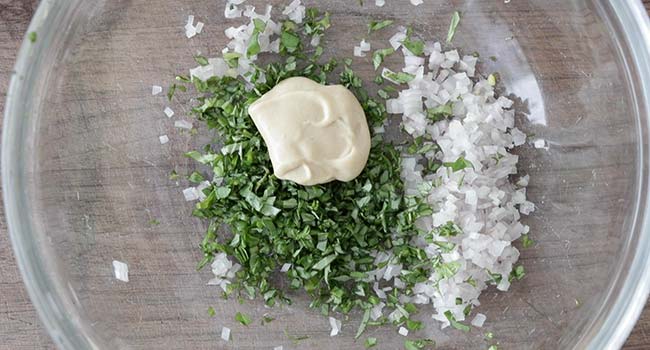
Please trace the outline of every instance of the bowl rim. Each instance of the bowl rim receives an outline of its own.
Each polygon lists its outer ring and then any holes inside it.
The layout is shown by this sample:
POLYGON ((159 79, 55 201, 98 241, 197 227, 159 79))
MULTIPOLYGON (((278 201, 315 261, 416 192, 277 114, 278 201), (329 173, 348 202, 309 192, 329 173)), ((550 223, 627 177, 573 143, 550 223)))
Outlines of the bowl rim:
MULTIPOLYGON (((3 123, 1 159, 1 170, 3 194, 8 231, 21 275, 29 296, 45 328, 57 347, 63 349, 100 349, 97 339, 83 323, 80 316, 62 312, 69 303, 61 290, 51 289, 55 283, 46 272, 47 263, 38 255, 36 243, 31 239, 32 223, 20 213, 29 208, 29 199, 23 189, 25 184, 24 167, 18 166, 26 153, 24 144, 18 136, 25 132, 26 126, 23 118, 25 106, 22 102, 30 92, 25 81, 29 81, 30 69, 44 46, 27 40, 27 33, 35 32, 42 33, 39 29, 48 28, 61 9, 60 0, 46 0, 41 2, 30 24, 19 51, 7 95, 3 123)), ((602 349, 617 349, 622 346, 632 330, 642 311, 650 293, 650 207, 648 203, 647 186, 642 186, 638 194, 638 205, 635 220, 639 233, 629 270, 618 293, 607 296, 607 300, 614 298, 612 307, 604 311, 604 319, 590 326, 575 348, 602 349)), ((639 43, 626 48, 630 51, 632 61, 640 76, 648 79, 638 79, 639 115, 645 117, 640 123, 650 124, 650 20, 641 0, 609 0, 609 4, 615 13, 627 43, 639 43)), ((648 165, 647 135, 642 135, 638 148, 641 163, 637 176, 638 184, 650 184, 648 165)))
POLYGON ((621 349, 639 318, 650 295, 650 214, 648 185, 650 181, 650 174, 648 170, 650 158, 649 145, 647 130, 650 123, 650 19, 642 1, 609 0, 609 5, 614 12, 623 37, 628 45, 624 48, 629 51, 628 84, 639 84, 632 87, 636 92, 636 104, 640 134, 637 148, 638 152, 638 164, 637 181, 639 187, 633 225, 637 227, 637 242, 626 242, 628 251, 632 243, 636 245, 629 268, 617 294, 610 293, 606 298, 607 302, 614 299, 610 307, 600 313, 605 312, 604 318, 593 324, 578 343, 577 348, 598 349, 621 349), (630 66, 635 70, 638 78, 634 79, 630 66), (592 339, 587 339, 590 333, 592 339))

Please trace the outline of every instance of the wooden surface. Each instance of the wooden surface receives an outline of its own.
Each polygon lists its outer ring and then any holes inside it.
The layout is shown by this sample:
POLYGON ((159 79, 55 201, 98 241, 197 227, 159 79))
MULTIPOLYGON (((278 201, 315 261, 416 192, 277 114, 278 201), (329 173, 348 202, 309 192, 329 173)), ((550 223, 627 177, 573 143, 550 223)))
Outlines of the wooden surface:
MULTIPOLYGON (((30 302, 24 287, 14 259, 7 233, 4 217, 0 214, 0 349, 49 349, 54 348, 48 336, 43 329, 36 313, 30 302)), ((28 24, 36 6, 36 0, 0 0, 0 110, 4 110, 4 102, 9 78, 15 58, 16 53, 28 24)), ((646 307, 645 311, 631 335, 624 349, 650 349, 650 307, 646 307)), ((650 11, 650 0, 644 2, 650 11)))

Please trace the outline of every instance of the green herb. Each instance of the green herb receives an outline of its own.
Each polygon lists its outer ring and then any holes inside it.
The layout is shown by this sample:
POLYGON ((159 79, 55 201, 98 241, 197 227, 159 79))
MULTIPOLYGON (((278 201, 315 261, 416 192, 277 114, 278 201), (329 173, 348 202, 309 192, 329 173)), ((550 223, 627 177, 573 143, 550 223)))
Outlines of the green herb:
POLYGON ((424 51, 424 42, 423 42, 419 40, 412 40, 409 38, 407 38, 400 43, 405 47, 412 53, 416 56, 420 56, 423 55, 424 51))
POLYGON ((451 252, 456 246, 457 245, 451 242, 444 242, 436 241, 432 243, 434 244, 440 248, 442 252, 447 253, 451 252))
POLYGON ((392 25, 395 22, 391 20, 376 21, 372 20, 368 25, 368 34, 370 34, 375 31, 377 31, 392 25))
POLYGON ((169 179, 173 181, 178 180, 180 177, 178 173, 174 170, 172 170, 172 172, 170 174, 169 179))
POLYGON ((406 328, 411 331, 415 331, 423 329, 423 324, 421 321, 417 321, 409 319, 407 319, 406 322, 406 328))
POLYGON ((442 226, 436 229, 436 234, 442 237, 451 237, 456 236, 461 233, 460 229, 454 222, 450 221, 449 222, 442 226))
POLYGON ((387 79, 397 84, 404 84, 409 82, 415 78, 415 76, 411 74, 403 72, 394 72, 388 69, 384 69, 383 73, 382 71, 382 76, 387 79))
POLYGON ((372 58, 374 69, 377 70, 381 65, 386 57, 394 53, 396 51, 392 48, 388 48, 384 49, 376 50, 373 54, 372 58))
POLYGON ((521 238, 522 242, 522 247, 526 249, 532 247, 535 243, 529 236, 528 234, 524 234, 521 238))
POLYGON ((283 31, 281 35, 281 48, 284 48, 288 53, 294 52, 299 48, 300 42, 300 38, 295 34, 287 31, 283 31))
POLYGON ((490 340, 492 340, 494 338, 494 334, 492 332, 489 332, 485 333, 485 339, 490 340))
POLYGON ((460 22, 461 17, 460 16, 460 12, 456 11, 455 11, 452 16, 451 22, 449 28, 446 41, 448 42, 446 43, 451 43, 456 32, 456 30, 460 22))
POLYGON ((288 332, 285 328, 284 332, 285 336, 295 344, 297 345, 300 341, 305 340, 310 338, 309 336, 305 335, 299 336, 295 336, 288 334, 288 332))
POLYGON ((460 156, 456 161, 451 163, 447 162, 443 163, 444 166, 449 168, 454 172, 456 172, 462 170, 466 168, 473 167, 473 164, 469 161, 464 158, 464 156, 460 156))
POLYGON ((498 285, 502 280, 503 276, 501 274, 495 273, 493 273, 489 270, 487 271, 491 278, 491 279, 486 282, 489 284, 493 284, 498 285))
POLYGON ((433 150, 438 149, 438 145, 432 142, 424 142, 424 137, 421 136, 414 139, 412 144, 408 146, 406 150, 408 154, 424 154, 433 150))
POLYGON ((498 165, 500 162, 500 160, 504 158, 504 155, 500 154, 502 153, 498 153, 494 156, 492 156, 492 159, 494 159, 496 164, 498 165))
POLYGON ((490 74, 487 79, 489 85, 494 86, 495 86, 497 82, 497 78, 496 78, 495 74, 490 74))
MULTIPOLYGON (((400 152, 397 146, 384 141, 381 134, 373 135, 370 154, 365 170, 354 180, 306 187, 276 178, 263 140, 247 112, 249 106, 284 79, 300 76, 322 83, 337 83, 345 86, 356 95, 372 128, 383 125, 387 116, 384 102, 370 96, 359 76, 343 61, 333 59, 322 63, 316 56, 309 57, 301 50, 307 36, 321 35, 330 25, 328 15, 309 8, 303 24, 284 21, 280 37, 282 61, 260 66, 253 65, 247 81, 240 77, 214 77, 206 81, 192 80, 198 96, 191 112, 193 116, 219 135, 220 145, 211 144, 198 151, 187 152, 186 156, 211 169, 217 182, 204 190, 206 198, 196 204, 194 215, 205 220, 209 226, 200 245, 204 256, 196 268, 208 266, 217 254, 226 253, 242 266, 223 297, 263 297, 267 305, 291 302, 277 285, 274 278, 280 266, 287 263, 293 267, 285 273, 290 289, 305 291, 312 299, 310 306, 324 314, 334 311, 348 313, 355 308, 364 309, 364 319, 358 330, 360 336, 368 326, 386 323, 386 317, 375 321, 366 320, 366 312, 379 300, 366 276, 375 269, 374 256, 377 252, 398 251, 394 261, 404 266, 402 279, 408 291, 417 283, 425 281, 436 268, 452 272, 453 266, 440 267, 439 257, 429 258, 423 249, 412 247, 409 243, 419 235, 414 222, 420 217, 433 214, 431 209, 421 198, 406 196, 400 173, 400 152), (219 229, 225 225, 230 229, 228 234, 221 234, 219 229), (334 72, 337 66, 343 66, 340 71, 334 72)), ((414 305, 399 306, 400 290, 389 293, 389 305, 407 313, 416 311, 414 305)), ((393 78, 406 83, 414 76, 395 72, 393 78)), ((224 59, 234 64, 240 56, 224 54, 224 59)), ((434 147, 432 142, 423 142, 421 148, 434 147)), ((189 176, 196 181, 202 180, 198 173, 189 176)))
POLYGON ((214 308, 213 307, 209 307, 207 310, 208 314, 210 317, 214 317, 216 314, 216 312, 214 308))
POLYGON ((262 325, 269 323, 275 320, 275 318, 268 315, 269 314, 264 314, 262 318, 262 325))
POLYGON ((511 271, 509 278, 509 281, 516 280, 520 280, 524 278, 525 276, 525 270, 523 266, 521 265, 517 266, 511 271))
POLYGON ((371 348, 377 345, 378 341, 377 338, 373 337, 368 337, 365 341, 364 346, 365 344, 365 348, 371 348))
POLYGON ((250 40, 246 55, 249 58, 258 54, 261 52, 259 41, 259 34, 264 32, 266 28, 266 22, 265 22, 257 18, 253 19, 254 25, 254 29, 252 34, 250 40))
POLYGON ((249 45, 247 49, 246 56, 250 58, 251 57, 256 55, 261 52, 261 50, 259 42, 259 34, 261 34, 257 31, 255 31, 251 36, 249 45))
POLYGON ((303 27, 303 34, 313 39, 322 37, 325 31, 331 26, 330 15, 327 11, 322 15, 319 10, 315 8, 308 8, 305 17, 303 27))
POLYGON ((250 317, 239 312, 238 311, 235 317, 236 320, 243 325, 248 326, 252 321, 250 317))
POLYGON ((470 330, 470 327, 457 321, 452 312, 448 310, 449 311, 445 311, 444 315, 449 321, 452 327, 467 332, 470 330))
POLYGON ((201 174, 197 172, 193 172, 188 178, 189 181, 195 183, 199 183, 205 181, 205 179, 202 174, 201 174))
POLYGON ((201 55, 198 55, 194 56, 195 61, 201 66, 207 66, 209 63, 207 58, 201 55))
POLYGON ((435 122, 448 118, 453 116, 453 103, 451 102, 446 103, 446 104, 435 107, 436 108, 427 109, 427 117, 431 120, 435 122))
POLYGON ((436 344, 430 339, 421 339, 419 340, 406 340, 404 344, 405 349, 408 350, 420 350, 424 349, 428 346, 433 346, 436 344))
POLYGON ((370 309, 366 309, 364 312, 364 313, 363 317, 356 334, 354 339, 358 339, 362 334, 365 330, 369 321, 370 315, 370 309))
POLYGON ((177 86, 176 84, 172 84, 169 88, 168 90, 167 97, 170 102, 173 98, 175 94, 176 88, 177 90, 177 86))
POLYGON ((236 68, 238 65, 239 58, 243 57, 242 56, 241 54, 233 52, 228 52, 223 54, 223 58, 226 62, 230 68, 236 68))
POLYGON ((263 33, 266 29, 266 22, 258 18, 254 18, 256 19, 253 19, 254 27, 254 31, 258 32, 259 33, 263 33))
POLYGON ((175 79, 176 80, 180 82, 186 83, 190 83, 191 81, 189 77, 182 75, 178 75, 180 76, 176 76, 175 79))
POLYGON ((411 303, 407 303, 404 305, 404 309, 407 313, 412 314, 416 313, 417 311, 417 307, 415 306, 416 305, 411 303))
POLYGON ((35 43, 37 40, 37 33, 35 32, 30 32, 28 35, 28 39, 31 43, 35 43))
POLYGON ((438 265, 436 269, 437 274, 439 275, 441 279, 447 279, 452 277, 457 273, 461 266, 460 262, 455 261, 444 263, 438 265))
POLYGON ((327 267, 337 258, 337 254, 333 254, 324 258, 317 263, 312 267, 312 269, 317 270, 322 270, 326 267, 327 267))
POLYGON ((497 57, 495 56, 490 56, 489 59, 494 62, 498 61, 497 60, 497 57))
POLYGON ((498 350, 498 346, 496 345, 490 345, 488 348, 488 350, 498 350))
POLYGON ((156 219, 151 219, 149 222, 150 225, 154 225, 155 226, 160 225, 160 221, 156 219))

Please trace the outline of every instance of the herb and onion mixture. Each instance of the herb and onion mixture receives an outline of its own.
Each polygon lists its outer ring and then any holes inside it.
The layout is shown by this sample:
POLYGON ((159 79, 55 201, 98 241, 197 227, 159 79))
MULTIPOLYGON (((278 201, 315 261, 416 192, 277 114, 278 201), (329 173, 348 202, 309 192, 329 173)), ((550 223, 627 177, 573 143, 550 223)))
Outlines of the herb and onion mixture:
MULTIPOLYGON (((190 113, 217 133, 220 144, 209 144, 200 150, 188 152, 187 156, 210 169, 209 174, 194 173, 188 178, 197 185, 184 191, 187 200, 197 200, 194 215, 210 223, 201 247, 205 257, 197 267, 210 266, 215 277, 208 283, 222 287, 225 296, 261 297, 270 307, 279 302, 291 303, 286 290, 302 290, 312 298, 311 306, 330 316, 358 309, 363 315, 355 337, 359 337, 367 326, 392 322, 403 336, 424 326, 410 318, 420 304, 433 304, 433 318, 461 330, 468 330, 468 318, 482 291, 490 284, 505 292, 512 280, 524 277, 523 267, 515 265, 520 252, 511 244, 522 237, 529 244, 528 227, 520 223, 520 214, 530 214, 535 206, 526 200, 527 175, 513 184, 518 158, 508 151, 526 142, 526 136, 515 127, 511 100, 495 95, 496 76, 482 77, 476 71, 477 56, 460 56, 457 50, 443 51, 440 44, 421 41, 408 28, 398 27, 389 19, 369 22, 368 35, 350 54, 361 58, 368 54, 378 77, 366 83, 351 69, 351 58, 324 60, 321 39, 332 23, 329 15, 294 0, 275 18, 269 5, 261 15, 241 0, 228 0, 224 11, 227 18, 245 17, 248 23, 224 31, 230 41, 221 58, 195 57, 199 66, 190 70, 190 77, 179 76, 171 92, 193 86, 198 96, 190 113), (275 178, 266 146, 248 114, 248 107, 280 82, 291 77, 305 77, 322 84, 342 84, 354 93, 364 109, 372 135, 370 155, 364 172, 351 182, 332 182, 311 187, 275 178), (407 142, 399 144, 388 142, 384 136, 389 114, 400 115, 407 142), (371 50, 372 33, 379 31, 397 31, 388 43, 373 43, 375 50, 371 50), (385 57, 398 54, 404 56, 404 67, 395 70, 384 66, 385 57), (373 83, 379 86, 377 95, 369 93, 373 83), (269 64, 257 63, 262 53, 269 64)), ((455 13, 446 40, 452 42, 461 15, 455 13)), ((407 349, 419 349, 430 343, 426 340, 408 341, 407 349)), ((331 316, 332 334, 338 334, 342 323, 331 316)), ((477 313, 470 322, 480 328, 486 317, 477 313)), ((370 347, 377 343, 376 337, 365 340, 370 347)), ((196 35, 192 17, 189 34, 196 35)))

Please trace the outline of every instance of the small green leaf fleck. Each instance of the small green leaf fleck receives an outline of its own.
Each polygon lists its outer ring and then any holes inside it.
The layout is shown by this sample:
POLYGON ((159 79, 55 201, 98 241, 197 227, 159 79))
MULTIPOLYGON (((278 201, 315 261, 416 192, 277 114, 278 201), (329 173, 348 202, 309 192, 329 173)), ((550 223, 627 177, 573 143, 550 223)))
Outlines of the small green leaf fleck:
POLYGON ((252 319, 250 317, 239 312, 238 311, 235 317, 236 320, 243 325, 248 326, 252 321, 252 319))
POLYGON ((451 43, 453 39, 461 19, 460 12, 456 11, 455 11, 452 16, 451 22, 449 28, 447 36, 447 43, 451 43))

